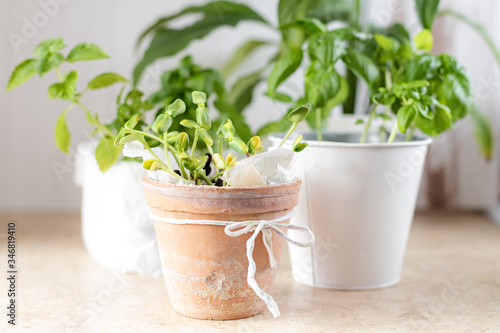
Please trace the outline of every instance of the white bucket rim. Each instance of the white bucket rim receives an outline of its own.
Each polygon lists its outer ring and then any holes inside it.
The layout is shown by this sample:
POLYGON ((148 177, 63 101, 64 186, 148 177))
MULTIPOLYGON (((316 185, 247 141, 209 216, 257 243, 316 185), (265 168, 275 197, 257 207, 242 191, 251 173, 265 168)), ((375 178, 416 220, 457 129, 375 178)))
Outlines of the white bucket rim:
MULTIPOLYGON (((403 148, 408 147, 429 146, 433 142, 433 138, 425 138, 417 136, 413 137, 412 141, 398 141, 390 143, 363 143, 351 142, 329 141, 325 141, 309 140, 305 139, 302 141, 308 143, 309 147, 328 148, 341 148, 364 149, 368 148, 373 149, 403 148)), ((276 142, 280 142, 285 134, 273 134, 269 136, 269 140, 276 142)), ((335 132, 323 132, 327 133, 339 135, 346 134, 351 134, 353 133, 335 132)), ((291 145, 294 139, 290 139, 285 142, 291 145)), ((310 131, 301 133, 299 134, 314 133, 313 131, 310 131)))

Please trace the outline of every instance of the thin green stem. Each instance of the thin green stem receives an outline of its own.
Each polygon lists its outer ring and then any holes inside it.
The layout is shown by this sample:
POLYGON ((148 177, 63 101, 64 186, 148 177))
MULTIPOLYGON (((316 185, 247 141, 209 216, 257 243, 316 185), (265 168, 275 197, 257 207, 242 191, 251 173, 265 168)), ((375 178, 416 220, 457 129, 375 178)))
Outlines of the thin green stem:
POLYGON ((165 145, 165 141, 159 137, 156 136, 150 133, 145 132, 131 129, 127 129, 126 131, 132 133, 140 133, 141 135, 149 137, 156 140, 165 145))
POLYGON ((407 142, 412 140, 414 134, 415 128, 414 126, 411 126, 408 131, 407 135, 405 139, 406 142, 407 140, 407 142))
POLYGON ((322 133, 321 113, 321 109, 320 108, 316 108, 315 113, 316 111, 316 123, 317 139, 318 141, 322 141, 323 140, 322 133))
POLYGON ((354 3, 354 9, 352 17, 350 24, 352 25, 350 26, 356 29, 356 30, 360 30, 361 14, 361 0, 355 0, 354 3))
POLYGON ((394 124, 388 140, 387 143, 392 143, 394 140, 396 136, 398 127, 398 125, 396 121, 394 124))
MULTIPOLYGON (((105 125, 101 123, 96 119, 94 118, 95 123, 98 128, 104 133, 111 137, 111 138, 115 138, 115 134, 110 130, 105 125)), ((79 100, 75 100, 75 102, 80 108, 86 112, 86 113, 91 114, 90 110, 87 109, 79 100)))
POLYGON ((161 163, 160 168, 162 170, 166 172, 179 179, 185 179, 183 178, 176 173, 168 169, 168 168, 165 164, 161 163))
MULTIPOLYGON (((169 153, 168 147, 165 147, 165 143, 164 146, 164 150, 165 156, 169 169, 173 171, 172 167, 170 162, 169 153)), ((167 142, 167 132, 165 132, 163 138, 164 142, 167 142)))
POLYGON ((288 138, 293 132, 297 126, 296 122, 295 124, 294 122, 291 127, 283 139, 279 146, 280 147, 282 147, 284 143, 285 143, 288 138))
POLYGON ((392 89, 392 81, 391 72, 388 70, 386 70, 385 73, 386 85, 386 89, 387 87, 388 91, 391 91, 392 89))
POLYGON ((379 142, 382 142, 386 141, 387 136, 386 134, 386 130, 384 126, 382 126, 381 125, 380 130, 379 142))
POLYGON ((361 138, 360 143, 365 143, 368 135, 369 129, 370 131, 371 124, 374 118, 375 117, 377 104, 374 104, 374 105, 371 110, 367 121, 361 138))
POLYGON ((171 168, 169 169, 170 168, 161 161, 161 160, 145 141, 142 142, 146 148, 153 156, 158 162, 160 166, 161 169, 167 172, 177 178, 182 179, 184 179, 176 173, 171 170, 171 168))
POLYGON ((198 139, 198 130, 196 127, 195 131, 194 140, 193 138, 193 143, 190 156, 191 157, 193 158, 194 156, 194 154, 196 147, 198 139))
POLYGON ((213 181, 218 178, 224 174, 224 171, 217 173, 215 176, 211 177, 211 181, 213 181))
POLYGON ((209 185, 213 185, 213 183, 206 175, 204 170, 200 170, 198 173, 198 174, 200 177, 201 178, 209 185))
POLYGON ((56 72, 58 77, 61 82, 63 81, 63 77, 60 71, 59 67, 56 67, 56 72))
POLYGON ((166 144, 168 145, 168 149, 171 150, 173 156, 176 162, 179 167, 181 173, 183 177, 183 178, 188 179, 188 177, 186 173, 185 169, 181 162, 178 158, 175 153, 176 153, 174 149, 170 145, 166 144))
POLYGON ((219 155, 220 153, 222 157, 223 151, 223 141, 221 140, 218 141, 219 151, 219 155))

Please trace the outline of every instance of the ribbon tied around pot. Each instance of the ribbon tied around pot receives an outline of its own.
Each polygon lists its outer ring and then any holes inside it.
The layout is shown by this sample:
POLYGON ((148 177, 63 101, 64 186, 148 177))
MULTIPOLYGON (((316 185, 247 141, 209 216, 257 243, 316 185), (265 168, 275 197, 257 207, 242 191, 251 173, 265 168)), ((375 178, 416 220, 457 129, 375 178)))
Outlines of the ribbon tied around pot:
POLYGON ((247 283, 263 301, 264 300, 269 310, 275 319, 281 315, 279 309, 273 298, 259 287, 255 279, 256 268, 256 264, 253 258, 253 252, 258 234, 262 232, 263 237, 263 241, 268 253, 271 268, 277 266, 272 247, 272 231, 275 231, 278 236, 295 245, 301 247, 308 247, 313 245, 316 237, 308 227, 282 223, 293 216, 293 211, 283 216, 272 220, 234 222, 226 221, 198 220, 187 220, 173 219, 156 216, 151 216, 155 221, 177 224, 191 224, 214 225, 225 226, 225 233, 231 237, 237 237, 249 232, 254 231, 252 235, 247 241, 246 245, 247 249, 246 253, 249 263, 247 277, 247 283), (280 228, 284 228, 306 232, 308 235, 308 241, 302 242, 292 239, 283 232, 280 228))

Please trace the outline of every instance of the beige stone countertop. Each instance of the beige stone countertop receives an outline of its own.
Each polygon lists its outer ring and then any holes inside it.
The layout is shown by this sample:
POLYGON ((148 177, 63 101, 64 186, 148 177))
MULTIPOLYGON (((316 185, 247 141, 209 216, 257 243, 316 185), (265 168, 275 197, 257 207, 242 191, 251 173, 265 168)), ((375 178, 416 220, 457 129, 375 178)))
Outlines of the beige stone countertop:
POLYGON ((48 333, 71 332, 145 332, 382 332, 500 332, 500 228, 485 216, 477 214, 437 213, 417 214, 411 232, 401 281, 398 285, 384 289, 364 291, 339 291, 307 287, 291 280, 288 258, 285 254, 272 294, 280 307, 282 316, 274 320, 268 311, 253 318, 231 321, 206 321, 187 318, 173 312, 162 278, 145 277, 134 275, 117 275, 91 261, 83 247, 80 231, 80 218, 78 213, 0 213, 0 265, 2 272, 0 283, 0 306, 2 310, 0 332, 33 332, 48 333), (16 220, 18 273, 17 326, 7 325, 7 255, 6 234, 8 220, 16 220))

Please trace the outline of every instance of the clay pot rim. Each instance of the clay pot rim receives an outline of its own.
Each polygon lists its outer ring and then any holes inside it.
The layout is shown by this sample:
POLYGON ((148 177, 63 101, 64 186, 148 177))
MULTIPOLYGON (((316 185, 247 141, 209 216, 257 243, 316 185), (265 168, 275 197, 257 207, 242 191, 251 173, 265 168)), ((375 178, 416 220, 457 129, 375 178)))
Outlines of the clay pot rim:
POLYGON ((285 189, 290 187, 294 187, 301 184, 302 180, 296 177, 293 182, 288 183, 259 186, 238 187, 222 186, 221 187, 210 185, 191 185, 171 184, 152 180, 147 176, 142 178, 143 183, 156 187, 183 190, 190 189, 195 190, 201 192, 213 193, 218 191, 227 193, 228 192, 239 192, 254 191, 273 190, 285 189))

